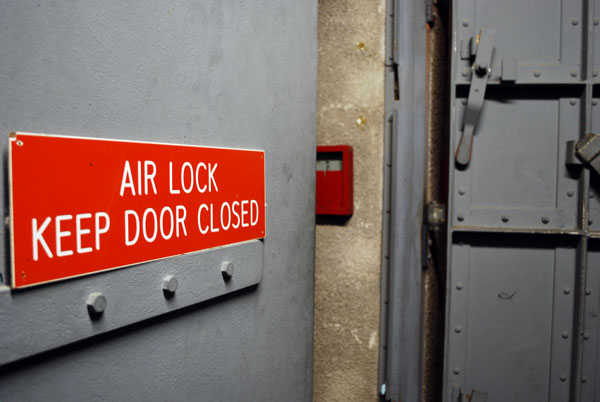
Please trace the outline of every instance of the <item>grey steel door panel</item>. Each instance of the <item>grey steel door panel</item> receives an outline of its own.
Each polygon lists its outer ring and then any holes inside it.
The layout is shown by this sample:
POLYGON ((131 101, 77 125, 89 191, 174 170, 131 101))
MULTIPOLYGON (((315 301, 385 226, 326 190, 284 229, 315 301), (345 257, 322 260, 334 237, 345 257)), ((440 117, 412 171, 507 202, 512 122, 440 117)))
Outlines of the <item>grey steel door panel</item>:
MULTIPOLYGON (((490 88, 482 112, 473 144, 472 159, 467 170, 456 169, 454 175, 454 188, 453 198, 455 211, 454 224, 462 226, 553 229, 575 229, 577 212, 577 176, 569 171, 565 163, 567 141, 576 139, 580 131, 581 91, 539 90, 533 94, 520 90, 499 91, 500 88, 490 88)), ((457 97, 455 109, 457 116, 464 116, 464 100, 457 97)), ((462 125, 462 117, 455 120, 455 132, 460 132, 462 125)))
POLYGON ((463 233, 456 235, 452 249, 451 298, 449 309, 451 318, 448 330, 449 343, 448 360, 453 365, 449 368, 448 381, 459 384, 469 392, 474 389, 488 392, 488 401, 568 400, 569 381, 550 381, 553 376, 567 375, 569 368, 573 320, 573 293, 575 276, 574 269, 576 253, 574 244, 562 245, 562 239, 551 239, 549 243, 522 235, 509 239, 497 234, 480 234, 476 236, 463 233))
POLYGON ((584 341, 582 347, 582 370, 583 374, 581 386, 581 391, 586 400, 595 401, 600 400, 600 348, 596 347, 600 337, 600 327, 598 321, 600 310, 600 242, 595 239, 589 243, 588 263, 588 267, 586 278, 586 286, 584 290, 585 298, 584 322, 585 322, 584 332, 582 336, 584 341))
MULTIPOLYGON (((530 0, 526 1, 516 0, 495 1, 489 0, 460 0, 454 2, 454 54, 460 48, 461 42, 477 36, 481 28, 496 28, 495 48, 492 64, 492 78, 496 78, 500 76, 502 60, 515 60, 517 64, 517 83, 575 83, 581 81, 583 26, 586 22, 583 17, 581 0, 530 0)), ((453 76, 457 83, 468 82, 471 65, 468 59, 458 55, 453 76)))
POLYGON ((388 0, 386 7, 387 16, 386 67, 385 180, 382 257, 382 297, 378 394, 386 400, 421 400, 422 382, 420 378, 421 358, 421 325, 420 321, 422 293, 420 236, 423 219, 422 210, 424 195, 424 174, 426 142, 424 134, 426 123, 426 45, 425 2, 406 0, 388 0))
MULTIPOLYGON (((199 1, 127 1, 79 2, 26 0, 0 3, 0 135, 5 135, 0 147, 5 162, 0 168, 4 184, 0 189, 3 212, 8 217, 6 155, 9 132, 18 131, 208 146, 265 150, 266 238, 18 291, 0 283, 0 401, 8 401, 242 401, 309 400, 312 395, 312 365, 314 242, 314 179, 316 128, 316 1, 250 2, 199 1), (90 292, 102 292, 109 300, 102 318, 93 322, 87 312, 86 299, 90 292), (180 284, 174 297, 167 299, 162 293, 161 282, 165 275, 174 275, 180 284), (223 260, 233 261, 236 269, 230 282, 224 282, 219 269, 223 260)), ((9 283, 9 240, 7 230, 0 232, 0 282, 9 283)))
POLYGON ((454 4, 451 84, 451 152, 455 151, 461 136, 478 33, 482 28, 495 29, 495 40, 485 99, 475 131, 471 162, 464 167, 450 162, 445 385, 445 401, 462 399, 474 390, 487 394, 487 401, 600 401, 598 366, 598 276, 600 225, 600 178, 583 165, 570 163, 567 143, 579 140, 586 132, 600 132, 600 115, 596 92, 599 33, 597 4, 575 0, 553 1, 518 1, 456 0, 454 4))
POLYGON ((262 276, 264 247, 263 242, 256 240, 250 242, 140 265, 137 269, 120 269, 106 275, 97 275, 20 291, 11 292, 7 285, 0 289, 0 321, 10 323, 2 329, 2 348, 0 352, 0 364, 5 364, 83 339, 127 326, 143 320, 183 308, 258 284, 262 276), (107 298, 107 306, 100 320, 91 320, 86 307, 86 299, 92 292, 100 292, 107 298), (165 297, 161 281, 168 275, 174 276, 178 282, 178 287, 173 297, 165 297), (220 269, 222 261, 229 261, 234 264, 235 274, 230 281, 224 281, 220 269))

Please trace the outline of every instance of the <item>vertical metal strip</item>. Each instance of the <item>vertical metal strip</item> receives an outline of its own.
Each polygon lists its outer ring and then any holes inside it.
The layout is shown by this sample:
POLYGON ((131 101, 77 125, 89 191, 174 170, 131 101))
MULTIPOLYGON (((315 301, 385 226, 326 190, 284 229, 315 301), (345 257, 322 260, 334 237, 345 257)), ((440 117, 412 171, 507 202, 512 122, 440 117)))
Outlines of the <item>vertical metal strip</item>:
POLYGON ((422 392, 421 365, 422 354, 421 337, 422 303, 421 238, 424 186, 425 154, 425 102, 426 28, 424 2, 415 2, 408 0, 396 0, 394 10, 394 26, 393 51, 397 72, 397 81, 393 83, 397 95, 386 103, 386 112, 394 114, 393 134, 390 230, 390 256, 389 291, 386 370, 387 400, 420 401, 422 392))
POLYGON ((570 401, 577 402, 581 400, 581 385, 583 376, 582 371, 582 337, 584 326, 584 304, 585 274, 587 262, 587 253, 588 239, 586 235, 582 235, 577 248, 575 283, 574 316, 573 338, 572 366, 571 373, 571 384, 570 401))
POLYGON ((393 118, 392 109, 389 105, 393 104, 395 96, 395 85, 394 42, 395 25, 394 20, 394 4, 396 0, 386 0, 386 16, 385 69, 385 95, 386 119, 384 125, 384 183, 382 233, 381 285, 380 314, 380 332, 378 370, 378 383, 377 392, 380 397, 385 398, 387 393, 388 370, 387 366, 388 356, 388 339, 389 301, 390 285, 389 281, 390 263, 390 241, 391 189, 392 177, 391 179, 392 152, 393 118))
MULTIPOLYGON (((446 226, 447 239, 446 246, 446 271, 445 317, 444 324, 445 332, 447 335, 451 322, 451 300, 452 292, 448 291, 452 285, 452 277, 450 268, 452 263, 453 253, 452 254, 453 236, 452 212, 454 209, 454 198, 451 193, 454 188, 455 176, 451 173, 455 170, 454 158, 449 157, 447 161, 448 177, 447 225, 446 226)), ((455 130, 456 124, 456 88, 455 79, 457 72, 456 50, 460 43, 454 27, 458 25, 457 18, 457 1, 453 1, 450 10, 450 28, 449 35, 451 35, 450 42, 451 47, 449 51, 450 74, 449 103, 448 111, 449 113, 449 154, 453 155, 456 148, 454 137, 456 136, 455 130)), ((443 401, 459 402, 462 397, 461 385, 454 383, 450 370, 449 361, 449 355, 451 342, 450 337, 446 335, 444 344, 443 388, 442 393, 443 401)))
MULTIPOLYGON (((579 180, 579 199, 578 224, 583 233, 577 248, 577 252, 575 284, 573 343, 571 379, 571 401, 576 402, 580 401, 582 396, 582 385, 585 375, 583 371, 583 337, 585 325, 585 295, 589 229, 588 224, 590 184, 590 173, 588 169, 583 169, 579 180)), ((593 6, 591 0, 583 0, 583 26, 582 67, 582 77, 585 81, 584 106, 582 110, 584 124, 581 130, 580 137, 591 130, 591 125, 593 88, 592 84, 593 54, 593 6)))
POLYGON ((387 386, 386 382, 387 378, 388 322, 389 308, 389 280, 390 258, 390 224, 391 202, 391 183, 392 179, 391 172, 392 161, 393 127, 394 122, 392 114, 387 120, 385 124, 384 139, 384 182, 382 236, 381 280, 380 321, 380 331, 378 371, 378 392, 380 396, 384 397, 387 391, 387 386))

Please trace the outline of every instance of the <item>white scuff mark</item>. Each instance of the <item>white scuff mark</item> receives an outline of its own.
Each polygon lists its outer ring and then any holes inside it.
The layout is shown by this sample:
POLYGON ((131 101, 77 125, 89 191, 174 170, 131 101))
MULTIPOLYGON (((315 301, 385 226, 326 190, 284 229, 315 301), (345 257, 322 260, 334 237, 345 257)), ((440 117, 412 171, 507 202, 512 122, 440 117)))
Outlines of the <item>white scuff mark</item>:
POLYGON ((357 343, 362 344, 362 343, 359 337, 358 336, 358 330, 356 329, 354 329, 350 331, 351 335, 353 336, 357 343))
POLYGON ((526 172, 526 175, 530 177, 539 183, 543 185, 545 185, 545 181, 542 179, 541 179, 536 175, 530 172, 526 172))
POLYGON ((377 333, 374 331, 373 331, 370 336, 368 347, 369 349, 373 349, 376 346, 377 342, 377 333))
POLYGON ((323 322, 322 325, 325 328, 333 328, 337 330, 339 330, 342 326, 338 323, 327 322, 323 322))
POLYGON ((373 224, 368 222, 362 221, 360 221, 358 225, 360 227, 367 229, 371 228, 373 225, 373 224))
POLYGON ((325 111, 334 109, 349 110, 358 108, 356 106, 352 104, 334 103, 329 103, 331 104, 327 105, 321 107, 321 111, 325 111))

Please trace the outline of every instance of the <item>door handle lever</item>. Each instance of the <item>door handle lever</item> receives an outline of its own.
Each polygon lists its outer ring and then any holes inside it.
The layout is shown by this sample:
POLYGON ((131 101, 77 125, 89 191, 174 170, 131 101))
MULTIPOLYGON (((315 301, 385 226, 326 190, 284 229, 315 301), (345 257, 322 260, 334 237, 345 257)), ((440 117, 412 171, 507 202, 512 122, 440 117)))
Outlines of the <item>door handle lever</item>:
POLYGON ((463 123, 463 132, 455 156, 457 165, 467 166, 471 159, 474 131, 479 119, 483 105, 487 83, 491 70, 491 61, 495 36, 495 29, 484 28, 481 31, 477 41, 477 48, 475 56, 475 60, 472 66, 471 80, 465 113, 463 123))

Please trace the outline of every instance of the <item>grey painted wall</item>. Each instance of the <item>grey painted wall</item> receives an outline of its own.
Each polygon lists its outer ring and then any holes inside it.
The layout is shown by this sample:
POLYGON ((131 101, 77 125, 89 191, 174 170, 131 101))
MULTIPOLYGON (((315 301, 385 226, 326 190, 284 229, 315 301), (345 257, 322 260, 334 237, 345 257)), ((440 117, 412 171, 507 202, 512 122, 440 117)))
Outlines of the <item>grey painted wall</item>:
MULTIPOLYGON (((316 1, 112 1, 101 2, 17 1, 0 3, 0 133, 7 136, 14 130, 72 135, 259 149, 266 150, 267 232, 263 250, 262 278, 259 285, 106 332, 89 331, 98 335, 0 367, 0 400, 207 401, 305 401, 312 397, 312 360, 314 248, 314 168, 316 127, 316 1)), ((88 319, 86 315, 72 313, 83 308, 85 291, 101 284, 117 295, 109 303, 120 306, 118 313, 136 321, 135 310, 154 290, 139 289, 135 276, 141 272, 161 274, 171 269, 184 270, 191 257, 200 267, 206 254, 200 253, 13 293, 5 286, 0 287, 0 309, 7 311, 20 298, 38 301, 32 307, 4 318, 0 330, 0 350, 20 347, 18 343, 7 343, 5 334, 13 322, 27 323, 36 337, 23 333, 23 342, 46 342, 64 337, 76 320, 88 319), (42 319, 65 311, 59 325, 46 325, 42 319), (68 300, 59 296, 66 292, 81 296, 68 300)), ((0 256, 5 279, 8 269, 7 232, 0 232, 0 256)), ((2 169, 1 201, 6 215, 6 169, 2 169)), ((7 140, 0 142, 2 155, 6 155, 7 140)))

